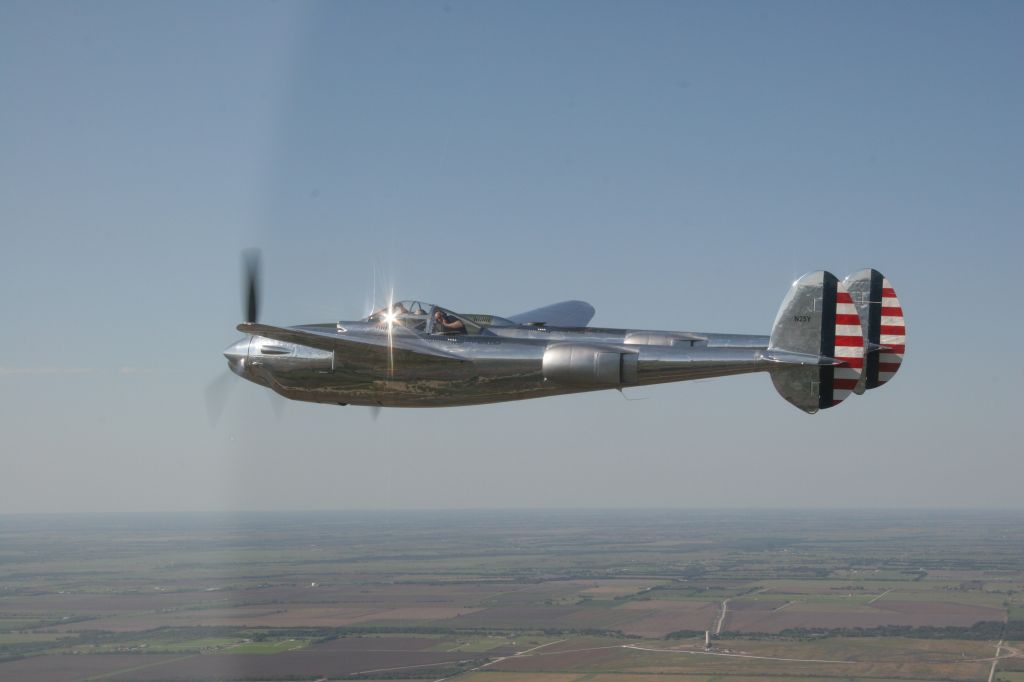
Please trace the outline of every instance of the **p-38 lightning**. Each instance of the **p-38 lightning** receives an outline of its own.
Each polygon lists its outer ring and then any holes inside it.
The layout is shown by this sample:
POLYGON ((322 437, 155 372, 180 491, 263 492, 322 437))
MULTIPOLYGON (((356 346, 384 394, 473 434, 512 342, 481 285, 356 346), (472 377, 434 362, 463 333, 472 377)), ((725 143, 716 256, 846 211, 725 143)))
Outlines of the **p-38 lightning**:
POLYGON ((565 301, 511 316, 462 313, 434 304, 410 300, 396 301, 360 320, 278 327, 258 322, 258 268, 256 256, 250 256, 247 267, 245 321, 236 328, 247 335, 224 351, 231 372, 295 401, 380 407, 435 407, 472 405, 767 371, 779 395, 808 414, 837 405, 851 394, 879 387, 891 379, 901 364, 905 349, 905 328, 901 306, 889 281, 873 268, 859 271, 841 280, 827 271, 811 272, 794 282, 782 303, 769 335, 754 335, 589 327, 595 309, 583 301, 565 301))

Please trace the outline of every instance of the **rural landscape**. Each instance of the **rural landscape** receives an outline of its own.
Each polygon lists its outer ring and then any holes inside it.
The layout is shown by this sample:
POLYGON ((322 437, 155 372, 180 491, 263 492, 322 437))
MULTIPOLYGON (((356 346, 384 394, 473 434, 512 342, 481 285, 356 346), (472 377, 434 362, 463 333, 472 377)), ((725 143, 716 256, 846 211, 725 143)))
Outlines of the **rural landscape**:
POLYGON ((497 511, 37 516, 0 516, 0 679, 63 682, 82 680, 189 682, 220 680, 450 680, 465 682, 691 682, 707 680, 978 680, 1024 682, 1024 516, 1019 512, 883 511, 649 511, 497 511))

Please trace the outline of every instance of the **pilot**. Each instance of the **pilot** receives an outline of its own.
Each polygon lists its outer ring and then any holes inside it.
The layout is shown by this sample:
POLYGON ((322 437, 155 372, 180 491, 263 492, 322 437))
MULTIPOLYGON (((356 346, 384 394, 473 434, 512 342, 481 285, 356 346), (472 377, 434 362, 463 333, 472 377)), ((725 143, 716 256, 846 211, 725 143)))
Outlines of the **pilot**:
POLYGON ((458 318, 444 312, 440 309, 435 309, 434 314, 434 333, 457 334, 466 334, 466 328, 464 323, 458 318))
POLYGON ((393 305, 391 312, 395 316, 403 314, 408 314, 409 312, 401 301, 393 305))

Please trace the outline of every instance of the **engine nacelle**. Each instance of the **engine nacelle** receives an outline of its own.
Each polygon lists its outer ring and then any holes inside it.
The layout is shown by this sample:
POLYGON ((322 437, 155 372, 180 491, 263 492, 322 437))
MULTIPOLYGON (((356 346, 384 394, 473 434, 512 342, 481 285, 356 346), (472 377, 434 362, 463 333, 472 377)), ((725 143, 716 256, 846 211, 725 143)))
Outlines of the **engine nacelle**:
POLYGON ((542 363, 543 375, 545 379, 564 384, 578 386, 613 387, 635 383, 637 379, 638 353, 605 347, 576 344, 563 344, 550 347, 545 351, 542 363))

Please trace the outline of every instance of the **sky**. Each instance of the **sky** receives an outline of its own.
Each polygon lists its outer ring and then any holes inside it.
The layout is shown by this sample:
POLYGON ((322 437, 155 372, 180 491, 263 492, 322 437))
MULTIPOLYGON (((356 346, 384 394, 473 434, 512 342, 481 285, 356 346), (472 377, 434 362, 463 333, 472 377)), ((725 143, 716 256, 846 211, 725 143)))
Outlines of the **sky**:
POLYGON ((1019 344, 1024 332, 1016 294, 1024 236, 1024 4, 1017 2, 87 2, 0 2, 0 203, 0 513, 201 510, 670 507, 1021 508, 1024 504, 1019 344), (810 417, 779 398, 764 374, 475 407, 421 410, 385 409, 376 421, 367 408, 288 403, 279 412, 267 390, 237 379, 220 422, 208 421, 204 389, 226 369, 221 351, 241 336, 239 252, 250 245, 263 249, 265 321, 283 325, 359 318, 384 291, 465 311, 508 315, 571 297, 591 302, 600 326, 767 334, 789 284, 805 272, 824 268, 840 276, 872 266, 892 279, 909 327, 906 362, 892 383, 810 417))

